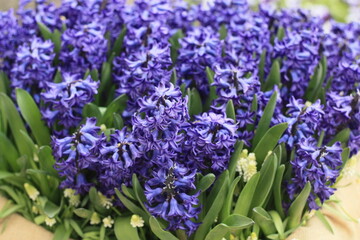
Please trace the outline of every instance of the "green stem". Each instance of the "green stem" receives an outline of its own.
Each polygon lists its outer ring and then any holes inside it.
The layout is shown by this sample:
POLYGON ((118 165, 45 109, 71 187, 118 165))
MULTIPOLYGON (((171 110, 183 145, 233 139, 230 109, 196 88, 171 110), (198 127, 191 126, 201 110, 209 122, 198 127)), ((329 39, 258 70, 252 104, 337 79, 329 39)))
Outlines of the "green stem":
POLYGON ((187 240, 188 239, 186 234, 184 230, 179 229, 177 230, 176 231, 176 236, 177 236, 179 240, 187 240))

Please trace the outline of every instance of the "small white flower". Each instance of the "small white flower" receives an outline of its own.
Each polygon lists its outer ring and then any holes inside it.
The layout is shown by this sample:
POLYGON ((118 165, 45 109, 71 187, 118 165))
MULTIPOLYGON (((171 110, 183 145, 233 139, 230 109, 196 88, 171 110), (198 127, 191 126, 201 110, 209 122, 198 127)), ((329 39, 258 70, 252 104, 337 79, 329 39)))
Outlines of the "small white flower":
POLYGON ((98 192, 99 197, 100 201, 100 204, 107 209, 111 209, 109 208, 113 206, 113 205, 111 201, 112 201, 112 200, 103 195, 101 192, 98 192))
POLYGON ((35 214, 39 214, 39 210, 34 204, 32 207, 32 212, 35 214))
POLYGON ((110 217, 112 216, 107 216, 109 217, 104 218, 102 221, 104 225, 105 228, 111 228, 114 223, 114 220, 110 217))
POLYGON ((75 195, 76 191, 75 190, 70 188, 66 188, 64 191, 64 196, 68 198, 69 198, 74 195, 75 195))
POLYGON ((90 224, 92 225, 96 225, 100 223, 101 221, 100 217, 99 216, 96 212, 93 212, 91 217, 90 220, 90 224))
POLYGON ((142 227, 144 226, 144 222, 143 218, 138 215, 134 214, 135 215, 132 215, 130 222, 131 226, 135 228, 138 227, 142 227))
POLYGON ((254 232, 253 232, 249 235, 251 236, 248 236, 247 240, 258 240, 257 234, 254 232))
POLYGON ((254 153, 252 153, 248 154, 248 150, 246 149, 244 149, 240 155, 240 157, 238 161, 237 162, 237 171, 239 172, 240 176, 243 176, 244 183, 245 182, 249 181, 252 176, 257 173, 257 166, 256 157, 254 153))
POLYGON ((50 227, 51 227, 56 223, 56 219, 55 218, 51 218, 47 217, 45 219, 45 224, 50 227))
POLYGON ((80 195, 73 195, 73 196, 69 198, 69 201, 70 205, 75 206, 73 207, 77 207, 80 203, 80 195))
POLYGON ((25 183, 24 186, 26 192, 30 198, 31 199, 34 201, 36 200, 40 193, 39 192, 35 187, 27 183, 25 183))
POLYGON ((80 195, 76 194, 76 191, 73 189, 68 188, 64 190, 64 196, 68 198, 69 200, 70 205, 77 207, 80 203, 80 195))

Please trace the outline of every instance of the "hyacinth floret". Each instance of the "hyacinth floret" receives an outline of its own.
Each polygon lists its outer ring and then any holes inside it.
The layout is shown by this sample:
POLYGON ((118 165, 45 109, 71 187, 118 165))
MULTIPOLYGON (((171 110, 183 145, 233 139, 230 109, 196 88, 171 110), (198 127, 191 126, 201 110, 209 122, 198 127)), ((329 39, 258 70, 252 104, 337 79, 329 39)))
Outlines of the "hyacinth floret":
POLYGON ((147 207, 148 211, 155 217, 160 217, 169 222, 167 229, 172 230, 182 229, 186 231, 189 236, 196 230, 200 223, 195 223, 193 219, 197 219, 200 209, 199 207, 195 207, 199 204, 198 196, 199 192, 191 196, 190 193, 196 189, 194 184, 195 180, 195 171, 190 171, 184 167, 176 164, 168 169, 164 168, 153 172, 153 177, 145 183, 145 195, 148 202, 147 207))
POLYGON ((85 105, 93 101, 96 94, 99 83, 92 80, 90 76, 82 80, 78 75, 72 75, 64 72, 63 77, 63 82, 57 83, 47 83, 47 90, 40 95, 45 104, 45 108, 42 109, 42 114, 48 125, 52 126, 57 123, 57 124, 66 128, 76 127, 82 119, 82 110, 85 105))
POLYGON ((236 136, 237 126, 233 120, 224 116, 224 114, 218 114, 212 112, 208 113, 204 113, 195 117, 195 120, 187 130, 187 136, 185 144, 185 148, 187 149, 188 153, 184 160, 184 164, 188 165, 189 167, 201 170, 210 169, 216 173, 220 173, 226 169, 236 141, 236 136))
POLYGON ((47 84, 52 81, 54 75, 55 69, 52 65, 55 56, 54 51, 54 47, 53 43, 49 40, 42 41, 44 40, 36 37, 27 42, 26 42, 18 48, 16 55, 16 59, 12 69, 10 77, 11 79, 11 84, 13 88, 22 88, 35 95, 35 99, 38 103, 40 101, 38 93, 43 89, 46 88, 47 84))
POLYGON ((308 201, 308 205, 310 209, 319 209, 320 207, 316 200, 319 199, 321 204, 333 194, 336 189, 332 187, 340 173, 340 167, 342 164, 341 156, 342 150, 340 142, 337 142, 331 146, 327 146, 317 147, 317 141, 313 138, 302 138, 297 146, 296 157, 291 163, 293 170, 293 176, 287 187, 287 190, 291 200, 304 188, 307 182, 310 182, 312 189, 308 201))
POLYGON ((116 130, 110 137, 109 141, 106 140, 106 138, 102 138, 99 149, 99 159, 101 159, 99 162, 97 172, 98 170, 98 176, 100 188, 103 193, 107 196, 113 196, 115 193, 114 188, 120 188, 121 184, 130 185, 133 170, 132 168, 135 164, 135 160, 141 155, 140 147, 137 141, 133 136, 131 132, 127 131, 125 127, 122 130, 116 130))
POLYGON ((73 135, 62 138, 53 138, 53 142, 52 142, 56 163, 55 167, 59 173, 60 176, 66 178, 60 185, 61 188, 70 188, 75 190, 80 194, 88 192, 90 187, 94 185, 91 181, 91 177, 93 177, 96 170, 96 166, 97 158, 95 158, 93 153, 98 147, 99 142, 101 139, 98 134, 100 127, 96 126, 96 118, 88 118, 85 124, 80 127, 73 135))

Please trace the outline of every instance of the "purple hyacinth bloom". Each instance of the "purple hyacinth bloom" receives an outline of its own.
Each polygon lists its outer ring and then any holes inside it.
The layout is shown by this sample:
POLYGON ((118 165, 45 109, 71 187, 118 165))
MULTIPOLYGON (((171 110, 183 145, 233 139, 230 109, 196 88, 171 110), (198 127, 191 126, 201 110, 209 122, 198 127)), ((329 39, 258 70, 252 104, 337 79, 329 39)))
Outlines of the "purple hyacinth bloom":
POLYGON ((285 83, 291 83, 287 89, 289 91, 281 96, 286 99, 291 95, 297 98, 303 97, 308 83, 320 59, 318 52, 319 52, 320 42, 320 30, 302 30, 298 32, 293 31, 287 33, 283 40, 276 39, 274 49, 274 58, 278 57, 283 58, 281 69, 281 73, 285 83))
POLYGON ((109 197, 115 195, 115 188, 121 189, 121 184, 130 185, 131 179, 134 167, 145 167, 144 165, 138 164, 141 162, 136 162, 140 155, 139 145, 137 141, 134 137, 132 133, 127 132, 126 127, 121 130, 116 130, 110 137, 108 142, 105 137, 102 140, 101 145, 99 148, 99 157, 98 170, 97 168, 99 185, 102 192, 109 197))
POLYGON ((291 96, 290 101, 287 105, 288 109, 285 115, 280 114, 278 121, 281 122, 288 122, 288 128, 283 136, 280 141, 286 143, 288 148, 292 149, 295 144, 297 144, 300 139, 304 138, 308 138, 316 134, 320 135, 321 126, 324 116, 323 106, 321 105, 319 100, 312 104, 304 104, 303 99, 297 99, 291 96))
POLYGON ((23 35, 24 29, 20 25, 14 14, 14 10, 9 10, 5 12, 0 11, 0 57, 1 58, 0 65, 0 69, 5 71, 8 75, 10 73, 11 67, 16 58, 16 54, 15 53, 18 46, 22 44, 25 39, 23 35))
POLYGON ((82 79, 77 75, 72 75, 65 73, 63 75, 63 82, 57 83, 47 83, 47 90, 40 95, 45 104, 45 108, 42 109, 42 114, 49 126, 54 126, 57 122, 57 124, 66 128, 76 127, 82 119, 82 110, 85 105, 93 101, 94 97, 97 93, 97 89, 100 83, 92 80, 89 75, 86 79, 82 79))
POLYGON ((91 22, 83 23, 79 23, 66 30, 62 35, 62 43, 60 55, 61 66, 62 70, 69 72, 84 74, 87 69, 99 69, 106 60, 107 48, 107 40, 104 36, 106 30, 104 26, 98 23, 96 19, 91 22))
POLYGON ((335 182, 340 173, 340 166, 342 165, 341 154, 342 150, 340 142, 336 142, 333 146, 327 146, 317 147, 317 141, 312 138, 302 138, 299 143, 298 146, 295 159, 291 162, 293 174, 293 176, 287 187, 287 189, 290 199, 294 199, 299 192, 303 189, 308 181, 312 186, 312 190, 308 199, 308 205, 310 209, 319 209, 320 207, 315 201, 318 197, 321 203, 323 203, 333 194, 335 190, 332 186, 335 182))
POLYGON ((180 85, 184 83, 186 87, 194 86, 198 89, 201 94, 206 96, 209 90, 208 82, 204 73, 207 66, 211 67, 221 56, 221 49, 222 43, 219 38, 218 34, 210 28, 198 27, 188 32, 186 36, 179 40, 181 47, 177 63, 177 70, 179 74, 179 82, 176 84, 180 85))
POLYGON ((196 230, 200 223, 196 223, 191 219, 196 219, 200 211, 200 207, 196 207, 199 203, 198 196, 200 192, 194 195, 190 195, 190 192, 196 189, 194 184, 195 180, 195 171, 190 171, 184 167, 178 165, 174 165, 168 169, 164 168, 153 172, 153 177, 145 183, 145 195, 148 202, 147 207, 149 212, 154 216, 159 217, 165 220, 169 223, 168 228, 170 230, 184 229, 189 236, 196 230))
MULTIPOLYGON (((214 69, 215 73, 213 86, 216 86, 216 90, 219 97, 217 100, 217 104, 226 104, 229 100, 233 101, 234 105, 241 106, 244 101, 248 103, 249 107, 251 104, 252 98, 256 93, 260 91, 260 83, 259 79, 255 76, 247 76, 248 71, 241 66, 235 66, 231 64, 215 64, 214 69)), ((246 109, 247 111, 251 109, 246 109)))
POLYGON ((237 126, 232 119, 224 117, 224 114, 217 114, 210 112, 195 117, 195 120, 187 130, 187 135, 185 145, 185 149, 187 150, 187 154, 184 159, 184 164, 192 168, 201 170, 210 169, 216 173, 220 173, 226 169, 236 141, 236 136, 237 126))
POLYGON ((135 136, 143 147, 143 158, 148 159, 149 162, 158 166, 172 166, 172 162, 177 159, 177 155, 181 153, 182 149, 181 147, 184 136, 183 130, 187 127, 189 118, 187 106, 187 98, 183 98, 180 90, 177 86, 176 89, 171 83, 169 84, 160 83, 159 85, 150 96, 142 98, 138 100, 139 110, 132 118, 133 129, 135 136))
POLYGON ((53 50, 54 46, 52 42, 49 40, 44 41, 39 38, 33 38, 33 39, 25 43, 19 47, 16 56, 16 60, 11 71, 11 84, 13 88, 21 88, 26 90, 34 95, 37 102, 39 102, 39 97, 38 93, 47 86, 48 83, 51 82, 55 71, 54 67, 52 67, 52 63, 54 59, 55 55, 53 50))
POLYGON ((126 94, 130 97, 126 111, 122 114, 126 117, 130 117, 138 109, 137 100, 145 94, 145 93, 153 91, 155 86, 157 86, 161 80, 170 78, 171 72, 168 70, 171 65, 170 52, 169 44, 160 44, 156 43, 148 47, 142 47, 132 54, 128 56, 117 57, 114 62, 114 81, 118 87, 116 91, 119 94, 126 94))
POLYGON ((60 176, 66 178, 60 185, 61 188, 70 188, 74 189, 81 194, 89 192, 90 187, 95 185, 91 181, 97 168, 96 167, 97 158, 93 156, 98 146, 100 139, 101 139, 98 134, 100 128, 96 126, 96 118, 88 118, 85 124, 80 127, 73 135, 62 138, 53 138, 53 151, 56 162, 55 168, 58 170, 60 176))
POLYGON ((223 24, 228 24, 232 21, 234 21, 238 18, 246 14, 249 9, 249 4, 248 6, 247 0, 216 0, 212 1, 207 1, 200 7, 198 15, 198 20, 205 26, 210 26, 217 30, 223 24))

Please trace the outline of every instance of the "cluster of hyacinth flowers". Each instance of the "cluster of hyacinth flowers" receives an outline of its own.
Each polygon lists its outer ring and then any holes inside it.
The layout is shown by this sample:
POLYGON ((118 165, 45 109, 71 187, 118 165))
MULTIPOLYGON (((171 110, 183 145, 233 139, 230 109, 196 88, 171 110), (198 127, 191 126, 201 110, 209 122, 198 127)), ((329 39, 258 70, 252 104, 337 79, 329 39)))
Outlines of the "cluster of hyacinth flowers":
POLYGON ((226 240, 284 239, 303 223, 309 211, 320 209, 335 194, 337 182, 344 174, 349 159, 353 162, 360 147, 360 24, 331 22, 331 30, 324 30, 325 20, 313 17, 303 10, 277 10, 262 4, 254 12, 245 0, 218 0, 199 5, 179 0, 137 0, 131 5, 122 0, 63 0, 59 7, 44 0, 36 0, 35 8, 28 8, 29 0, 21 0, 18 9, 0 13, 0 182, 0 191, 11 200, 0 212, 0 219, 18 211, 26 218, 54 232, 54 239, 103 239, 226 240))

